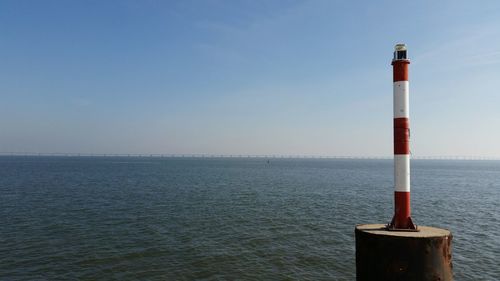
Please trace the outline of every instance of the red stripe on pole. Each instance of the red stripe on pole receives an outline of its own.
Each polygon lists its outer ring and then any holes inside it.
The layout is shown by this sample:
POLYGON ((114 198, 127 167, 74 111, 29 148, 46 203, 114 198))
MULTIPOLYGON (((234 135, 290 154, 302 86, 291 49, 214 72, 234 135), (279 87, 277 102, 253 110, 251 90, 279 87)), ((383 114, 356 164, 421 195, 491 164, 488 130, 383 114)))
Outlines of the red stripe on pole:
POLYGON ((394 82, 401 81, 408 81, 409 74, 408 73, 408 64, 410 64, 410 60, 396 60, 392 62, 393 68, 393 80, 394 82))
POLYGON ((412 228, 413 224, 411 219, 410 202, 410 192, 399 192, 397 190, 394 194, 395 202, 395 213, 393 221, 394 223, 394 227, 398 229, 408 229, 412 228))
POLYGON ((410 154, 410 142, 409 119, 407 118, 395 118, 394 121, 394 154, 410 154))

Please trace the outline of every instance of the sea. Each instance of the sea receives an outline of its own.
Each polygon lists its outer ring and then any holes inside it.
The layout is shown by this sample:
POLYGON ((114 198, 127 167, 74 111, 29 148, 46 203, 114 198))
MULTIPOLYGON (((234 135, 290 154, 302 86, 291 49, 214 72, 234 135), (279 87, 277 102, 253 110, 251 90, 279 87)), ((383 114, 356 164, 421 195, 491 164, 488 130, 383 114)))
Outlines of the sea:
MULTIPOLYGON (((393 160, 354 159, 211 158, 113 157, 87 157, 1 156, 0 161, 0 280, 355 280, 355 250, 354 229, 357 224, 390 222, 393 214, 393 160)), ((500 280, 500 161, 444 160, 412 160, 412 216, 416 224, 450 229, 453 235, 452 257, 455 280, 500 280)))

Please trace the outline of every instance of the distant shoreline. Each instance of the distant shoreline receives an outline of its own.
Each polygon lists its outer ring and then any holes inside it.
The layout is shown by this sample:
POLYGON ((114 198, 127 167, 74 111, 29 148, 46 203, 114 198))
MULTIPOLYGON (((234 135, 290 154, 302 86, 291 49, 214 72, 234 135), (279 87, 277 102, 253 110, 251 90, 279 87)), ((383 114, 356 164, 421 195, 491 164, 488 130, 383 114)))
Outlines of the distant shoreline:
MULTIPOLYGON (((19 152, 0 152, 0 157, 120 157, 143 158, 245 158, 280 159, 311 159, 362 160, 392 160, 394 156, 326 156, 304 155, 259 155, 221 154, 222 155, 214 154, 118 154, 108 153, 104 154, 94 153, 41 153, 19 152)), ((496 157, 472 156, 412 156, 411 160, 451 160, 484 161, 499 161, 500 158, 496 157)))

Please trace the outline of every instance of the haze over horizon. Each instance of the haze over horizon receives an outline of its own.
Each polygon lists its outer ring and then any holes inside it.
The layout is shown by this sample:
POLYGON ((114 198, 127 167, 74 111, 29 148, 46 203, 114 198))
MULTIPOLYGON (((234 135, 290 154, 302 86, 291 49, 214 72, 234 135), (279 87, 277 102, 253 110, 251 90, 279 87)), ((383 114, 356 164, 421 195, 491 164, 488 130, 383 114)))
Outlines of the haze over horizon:
POLYGON ((326 155, 377 156, 392 155, 392 70, 390 65, 394 43, 407 43, 410 60, 410 111, 412 154, 423 156, 460 155, 500 157, 500 3, 495 1, 474 2, 452 1, 410 3, 398 1, 366 2, 356 1, 153 1, 1 1, 0 9, 0 152, 67 153, 131 153, 255 155, 326 155))

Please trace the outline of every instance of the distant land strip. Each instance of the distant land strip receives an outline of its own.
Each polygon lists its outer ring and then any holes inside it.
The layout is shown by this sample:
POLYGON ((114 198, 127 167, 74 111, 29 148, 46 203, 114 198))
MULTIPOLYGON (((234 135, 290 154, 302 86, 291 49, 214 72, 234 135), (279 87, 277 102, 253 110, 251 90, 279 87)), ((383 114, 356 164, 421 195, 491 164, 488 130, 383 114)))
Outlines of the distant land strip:
MULTIPOLYGON (((97 153, 73 153, 57 152, 45 153, 23 152, 0 152, 0 156, 28 156, 33 157, 37 156, 46 157, 50 156, 57 157, 142 157, 171 158, 276 158, 299 159, 393 159, 393 156, 342 156, 312 155, 292 155, 270 154, 255 155, 237 154, 170 154, 148 153, 97 153)), ((418 160, 500 160, 500 157, 480 156, 426 156, 412 155, 411 158, 418 160)))

